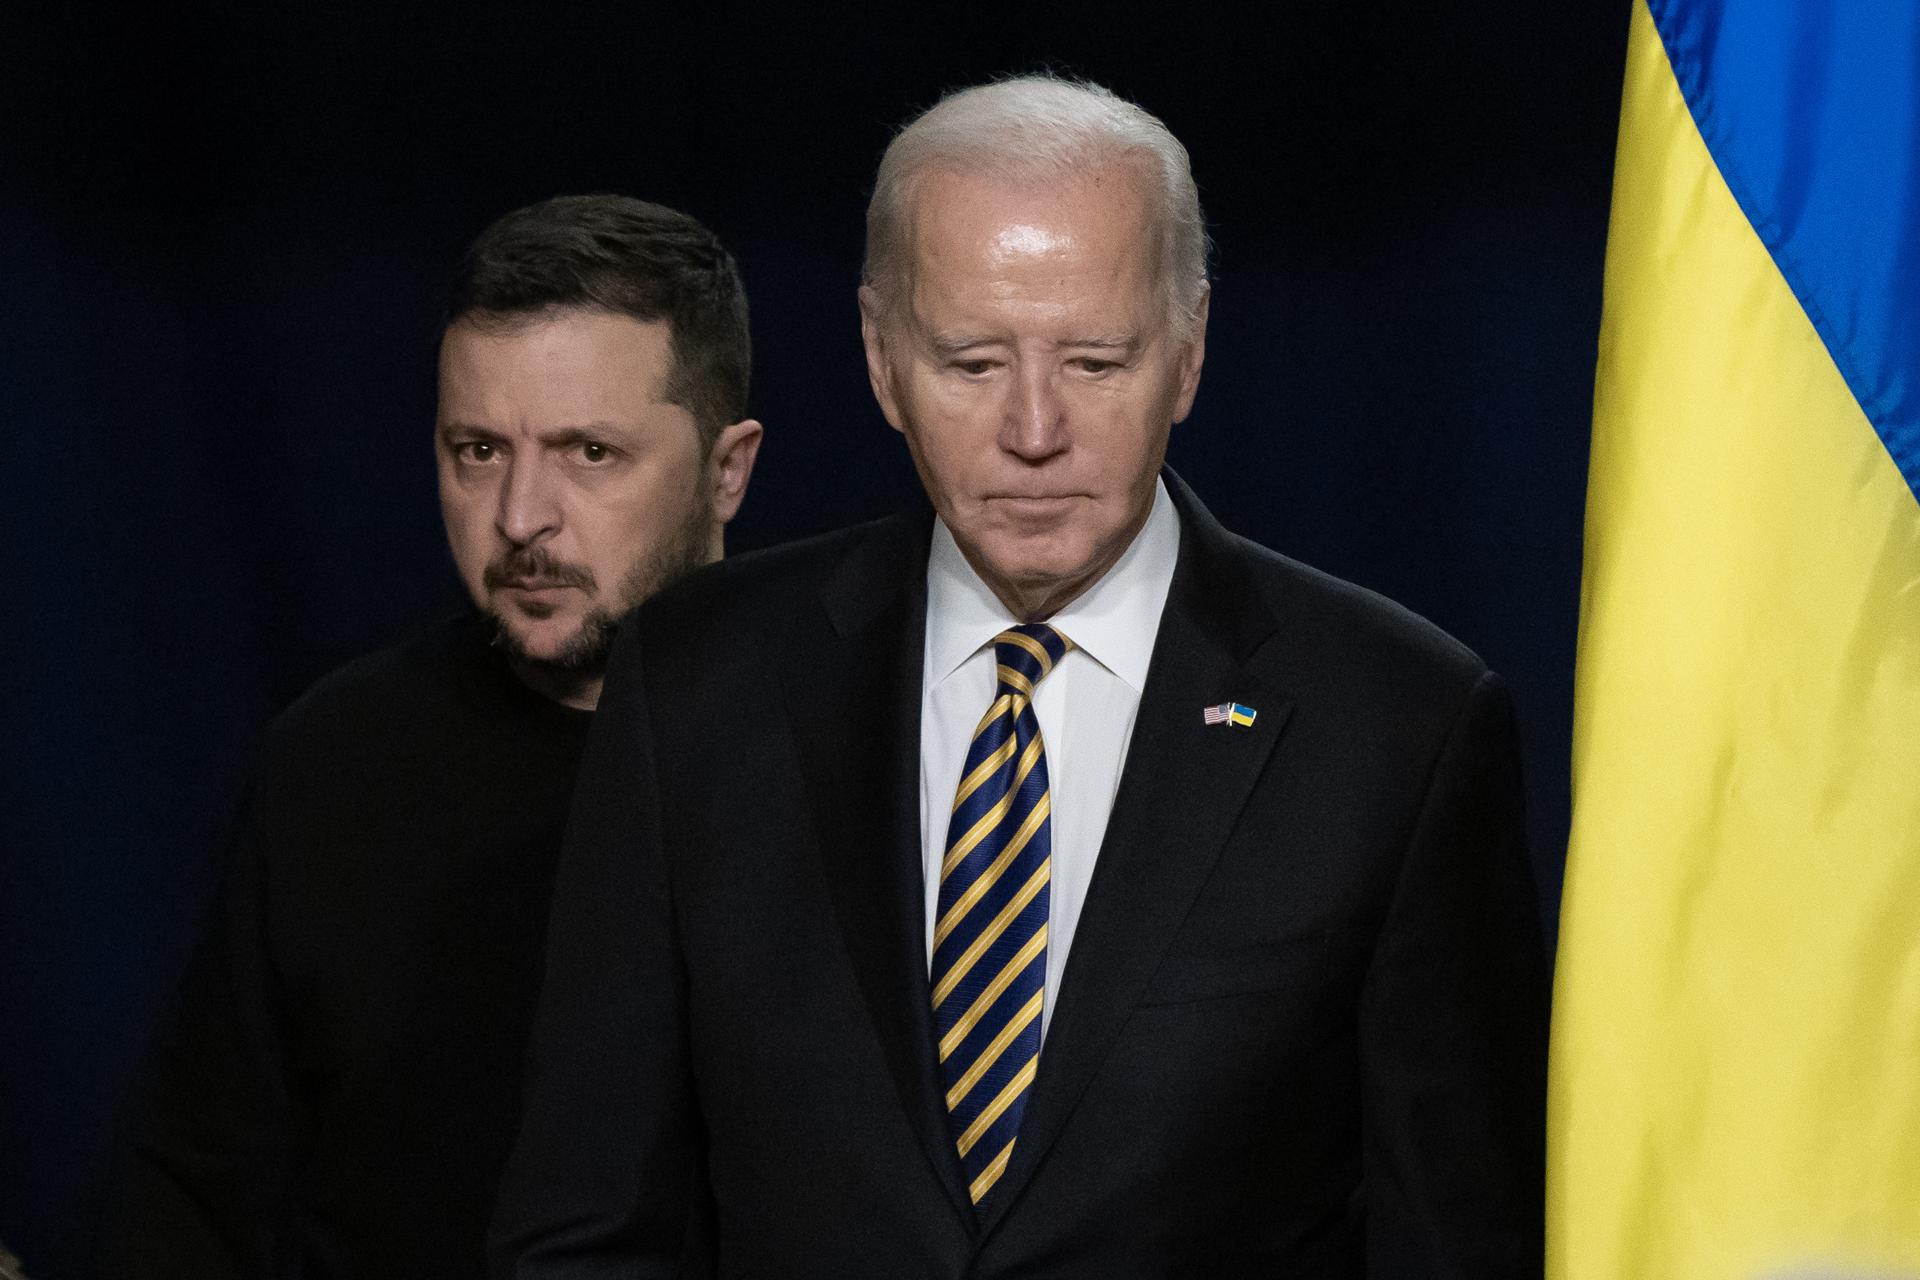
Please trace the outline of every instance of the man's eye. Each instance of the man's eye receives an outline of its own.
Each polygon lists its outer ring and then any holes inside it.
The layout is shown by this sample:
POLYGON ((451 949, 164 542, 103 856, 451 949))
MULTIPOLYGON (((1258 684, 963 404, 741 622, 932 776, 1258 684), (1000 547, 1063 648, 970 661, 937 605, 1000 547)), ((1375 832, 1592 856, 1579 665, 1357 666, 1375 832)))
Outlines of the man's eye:
POLYGON ((952 367, 959 372, 969 376, 980 376, 990 371, 993 366, 993 362, 985 359, 973 359, 971 360, 957 360, 953 362, 952 367))
POLYGON ((489 462, 497 456, 497 445, 483 441, 467 441, 455 445, 454 450, 457 457, 464 461, 478 463, 489 462))
POLYGON ((1075 366, 1085 373, 1096 374, 1105 373, 1117 367, 1119 362, 1091 357, 1081 357, 1074 361, 1075 366))
POLYGON ((582 460, 590 464, 599 464, 611 459, 612 453, 609 447, 599 443, 590 441, 582 443, 579 447, 579 453, 582 460))

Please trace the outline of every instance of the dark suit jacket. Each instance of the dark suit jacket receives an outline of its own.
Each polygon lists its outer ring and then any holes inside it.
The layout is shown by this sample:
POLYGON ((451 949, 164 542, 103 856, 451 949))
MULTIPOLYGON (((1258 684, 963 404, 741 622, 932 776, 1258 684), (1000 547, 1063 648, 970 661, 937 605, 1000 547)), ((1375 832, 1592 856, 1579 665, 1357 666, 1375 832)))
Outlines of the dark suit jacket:
POLYGON ((1182 523, 1182 547, 1117 797, 1009 1169, 977 1213, 967 1202, 937 1083, 929 1006, 916 786, 929 515, 925 511, 725 563, 647 604, 622 634, 583 767, 557 891, 530 1100, 495 1222, 497 1265, 512 1277, 702 1274, 835 1277, 1512 1277, 1540 1274, 1546 970, 1523 836, 1511 713, 1501 686, 1472 653, 1403 609, 1228 534, 1169 472, 1182 523), (1253 728, 1204 725, 1202 708, 1232 699, 1258 710, 1253 728))

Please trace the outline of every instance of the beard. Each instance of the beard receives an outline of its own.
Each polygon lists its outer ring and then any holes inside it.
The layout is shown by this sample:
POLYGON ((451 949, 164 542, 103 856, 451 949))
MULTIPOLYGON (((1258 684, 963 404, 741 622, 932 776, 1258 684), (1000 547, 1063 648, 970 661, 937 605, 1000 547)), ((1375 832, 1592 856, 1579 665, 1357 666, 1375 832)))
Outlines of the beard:
MULTIPOLYGON (((618 619, 638 604, 709 560, 710 504, 703 500, 688 517, 630 565, 607 604, 597 604, 584 614, 577 629, 551 655, 531 655, 497 608, 485 611, 493 627, 492 645, 503 650, 512 662, 538 669, 573 675, 593 675, 603 670, 617 632, 618 619)), ((518 548, 486 566, 484 581, 490 588, 519 579, 539 579, 596 591, 597 581, 587 567, 560 562, 540 546, 518 548)))

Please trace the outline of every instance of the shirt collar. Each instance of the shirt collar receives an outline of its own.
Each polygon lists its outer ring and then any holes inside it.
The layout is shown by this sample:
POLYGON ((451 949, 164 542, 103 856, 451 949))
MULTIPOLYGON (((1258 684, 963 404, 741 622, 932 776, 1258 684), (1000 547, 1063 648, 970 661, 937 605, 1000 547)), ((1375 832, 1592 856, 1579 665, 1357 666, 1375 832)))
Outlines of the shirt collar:
MULTIPOLYGON (((1179 520, 1163 481, 1156 479, 1154 501, 1146 523, 1116 563, 1101 578, 1048 620, 1087 654, 1136 691, 1143 690, 1156 634, 1177 560, 1180 535, 1179 520)), ((925 677, 929 687, 945 679, 1003 630, 1017 622, 970 565, 943 520, 936 518, 929 557, 925 677)))

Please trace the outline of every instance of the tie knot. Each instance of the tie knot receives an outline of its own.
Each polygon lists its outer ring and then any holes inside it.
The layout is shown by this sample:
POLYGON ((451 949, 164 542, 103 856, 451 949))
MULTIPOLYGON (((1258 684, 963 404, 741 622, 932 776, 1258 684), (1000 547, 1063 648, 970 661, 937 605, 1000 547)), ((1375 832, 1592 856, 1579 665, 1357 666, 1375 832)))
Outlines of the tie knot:
POLYGON ((1003 631, 994 637, 999 683, 1029 697, 1033 689, 1073 646, 1070 640, 1047 623, 1018 625, 1003 631))

